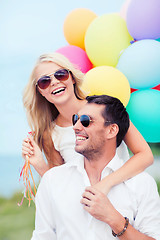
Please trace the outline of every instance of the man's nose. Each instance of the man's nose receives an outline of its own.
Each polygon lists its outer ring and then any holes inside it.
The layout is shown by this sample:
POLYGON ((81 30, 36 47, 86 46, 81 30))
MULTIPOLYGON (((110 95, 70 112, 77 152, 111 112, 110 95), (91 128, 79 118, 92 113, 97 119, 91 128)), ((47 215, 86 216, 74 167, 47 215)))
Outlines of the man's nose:
POLYGON ((74 131, 78 130, 82 130, 83 129, 83 125, 81 123, 79 118, 76 123, 75 122, 75 126, 74 124, 73 127, 74 131))

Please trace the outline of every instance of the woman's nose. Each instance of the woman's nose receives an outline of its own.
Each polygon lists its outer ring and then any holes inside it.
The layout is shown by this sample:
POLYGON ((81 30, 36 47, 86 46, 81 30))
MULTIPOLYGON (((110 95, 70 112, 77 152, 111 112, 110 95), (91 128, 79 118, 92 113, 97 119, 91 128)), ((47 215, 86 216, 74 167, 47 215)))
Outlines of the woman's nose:
POLYGON ((58 79, 53 76, 55 75, 49 77, 51 77, 51 85, 53 85, 60 82, 60 80, 58 80, 58 79))

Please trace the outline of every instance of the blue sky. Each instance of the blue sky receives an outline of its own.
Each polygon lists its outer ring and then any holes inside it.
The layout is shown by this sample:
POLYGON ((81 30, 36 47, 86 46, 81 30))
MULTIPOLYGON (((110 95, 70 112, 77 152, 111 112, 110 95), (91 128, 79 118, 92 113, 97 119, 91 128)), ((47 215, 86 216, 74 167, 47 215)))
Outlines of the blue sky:
POLYGON ((1 0, 0 17, 0 88, 0 109, 1 113, 0 124, 0 155, 11 155, 16 154, 21 155, 21 144, 23 139, 29 130, 22 102, 22 96, 23 90, 27 82, 34 63, 39 55, 46 52, 52 52, 61 47, 67 45, 63 32, 63 23, 68 13, 77 8, 87 8, 93 11, 99 16, 109 12, 118 12, 125 0, 102 0, 98 1, 92 0, 86 0, 76 1, 71 0, 63 1, 47 0, 43 1, 37 0, 30 0, 26 1, 16 0, 1 0))

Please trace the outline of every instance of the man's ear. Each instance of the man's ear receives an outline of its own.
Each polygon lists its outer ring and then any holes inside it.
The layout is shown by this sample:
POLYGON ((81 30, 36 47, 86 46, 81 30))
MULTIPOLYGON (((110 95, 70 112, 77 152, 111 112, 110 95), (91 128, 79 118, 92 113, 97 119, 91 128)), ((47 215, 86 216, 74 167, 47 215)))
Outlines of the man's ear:
POLYGON ((107 128, 107 139, 111 139, 117 136, 118 132, 119 132, 119 128, 117 124, 114 123, 114 124, 109 125, 107 128))

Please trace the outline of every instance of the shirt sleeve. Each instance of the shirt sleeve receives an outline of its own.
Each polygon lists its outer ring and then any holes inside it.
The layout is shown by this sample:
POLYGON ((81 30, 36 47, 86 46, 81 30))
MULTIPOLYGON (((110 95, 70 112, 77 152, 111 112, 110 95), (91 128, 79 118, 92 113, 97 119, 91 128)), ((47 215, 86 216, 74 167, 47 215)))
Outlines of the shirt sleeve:
POLYGON ((156 240, 160 240, 160 200, 158 192, 156 183, 152 177, 147 174, 144 174, 144 178, 142 180, 140 177, 138 188, 140 189, 135 189, 135 193, 137 196, 137 212, 134 223, 134 227, 139 231, 147 235, 156 239, 156 240))
POLYGON ((54 216, 52 209, 52 206, 50 198, 51 192, 50 194, 48 189, 49 181, 49 180, 45 174, 41 180, 38 189, 36 196, 36 201, 35 199, 36 207, 35 226, 35 231, 34 229, 33 234, 31 240, 51 240, 49 239, 55 240, 57 239, 56 234, 56 229, 55 225, 54 216))

